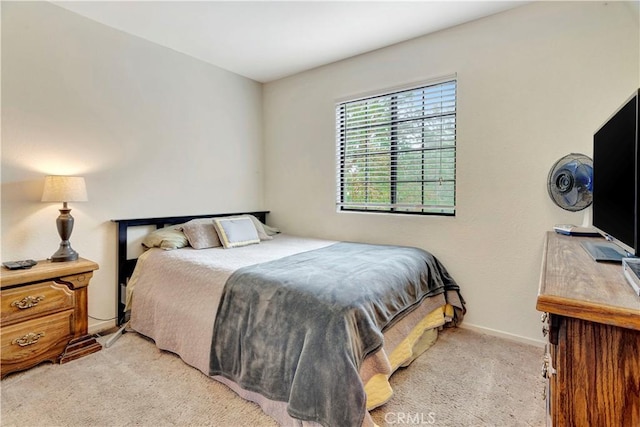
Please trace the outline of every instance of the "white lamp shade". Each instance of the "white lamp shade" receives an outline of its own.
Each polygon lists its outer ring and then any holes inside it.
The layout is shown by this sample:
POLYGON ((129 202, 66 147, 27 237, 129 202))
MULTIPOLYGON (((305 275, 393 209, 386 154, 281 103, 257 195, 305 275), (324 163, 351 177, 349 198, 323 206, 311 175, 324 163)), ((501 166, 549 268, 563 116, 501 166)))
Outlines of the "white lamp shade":
POLYGON ((84 177, 62 176, 46 176, 42 198, 41 202, 70 202, 87 201, 88 199, 84 177))

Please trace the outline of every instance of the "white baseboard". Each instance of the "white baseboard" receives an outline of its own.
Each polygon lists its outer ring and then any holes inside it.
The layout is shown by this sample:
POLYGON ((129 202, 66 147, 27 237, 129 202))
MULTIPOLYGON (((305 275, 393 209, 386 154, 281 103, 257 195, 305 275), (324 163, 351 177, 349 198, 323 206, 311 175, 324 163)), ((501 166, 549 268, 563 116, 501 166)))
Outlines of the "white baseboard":
POLYGON ((467 323, 463 321, 459 327, 471 330, 489 335, 507 339, 518 342, 542 348, 544 348, 546 342, 543 340, 537 340, 493 329, 471 324, 467 323))
POLYGON ((115 320, 109 320, 107 321, 97 321, 99 322, 89 324, 88 329, 88 333, 89 335, 98 334, 102 332, 113 328, 117 326, 115 320))

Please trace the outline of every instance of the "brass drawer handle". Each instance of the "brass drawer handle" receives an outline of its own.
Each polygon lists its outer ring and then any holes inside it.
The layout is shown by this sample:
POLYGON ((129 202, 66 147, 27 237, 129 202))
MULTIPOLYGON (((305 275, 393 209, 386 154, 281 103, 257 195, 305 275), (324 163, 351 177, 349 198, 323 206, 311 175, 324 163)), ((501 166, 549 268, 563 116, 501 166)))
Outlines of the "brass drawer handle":
POLYGON ((545 338, 549 333, 549 326, 545 324, 546 325, 543 325, 542 329, 542 333, 545 338))
POLYGON ((37 304, 45 299, 45 296, 40 295, 42 296, 27 296, 20 300, 13 301, 11 304, 12 307, 16 307, 20 309, 26 309, 31 308, 37 305, 37 304))
POLYGON ((547 352, 546 351, 543 358, 542 373, 542 377, 546 379, 548 379, 553 375, 557 373, 556 369, 552 366, 552 362, 551 355, 547 352))
POLYGON ((16 344, 22 347, 24 347, 30 345, 36 344, 41 337, 45 336, 45 332, 42 332, 36 333, 31 332, 19 338, 14 339, 11 344, 16 344))
POLYGON ((545 358, 544 362, 543 360, 542 371, 542 377, 546 379, 550 378, 549 377, 549 363, 547 359, 545 358))

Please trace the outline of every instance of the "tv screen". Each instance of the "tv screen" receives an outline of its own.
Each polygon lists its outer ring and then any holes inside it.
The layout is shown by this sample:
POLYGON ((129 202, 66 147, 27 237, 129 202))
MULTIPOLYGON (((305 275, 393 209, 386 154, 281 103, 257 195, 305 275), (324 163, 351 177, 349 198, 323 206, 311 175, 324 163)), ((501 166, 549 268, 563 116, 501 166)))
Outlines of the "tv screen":
POLYGON ((637 143, 638 135, 638 91, 594 134, 593 163, 593 226, 633 255, 637 255, 639 239, 638 218, 638 168, 639 160, 637 143))

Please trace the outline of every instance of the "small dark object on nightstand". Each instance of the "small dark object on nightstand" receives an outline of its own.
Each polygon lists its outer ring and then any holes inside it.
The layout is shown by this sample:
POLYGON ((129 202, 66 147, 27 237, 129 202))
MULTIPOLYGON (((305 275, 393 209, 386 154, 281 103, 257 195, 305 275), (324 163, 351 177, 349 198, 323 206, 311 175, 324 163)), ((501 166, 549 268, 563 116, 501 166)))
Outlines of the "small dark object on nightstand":
POLYGON ((29 260, 12 261, 8 262, 4 262, 3 265, 7 268, 11 270, 20 269, 28 269, 32 267, 37 264, 37 262, 31 259, 27 259, 29 260))

